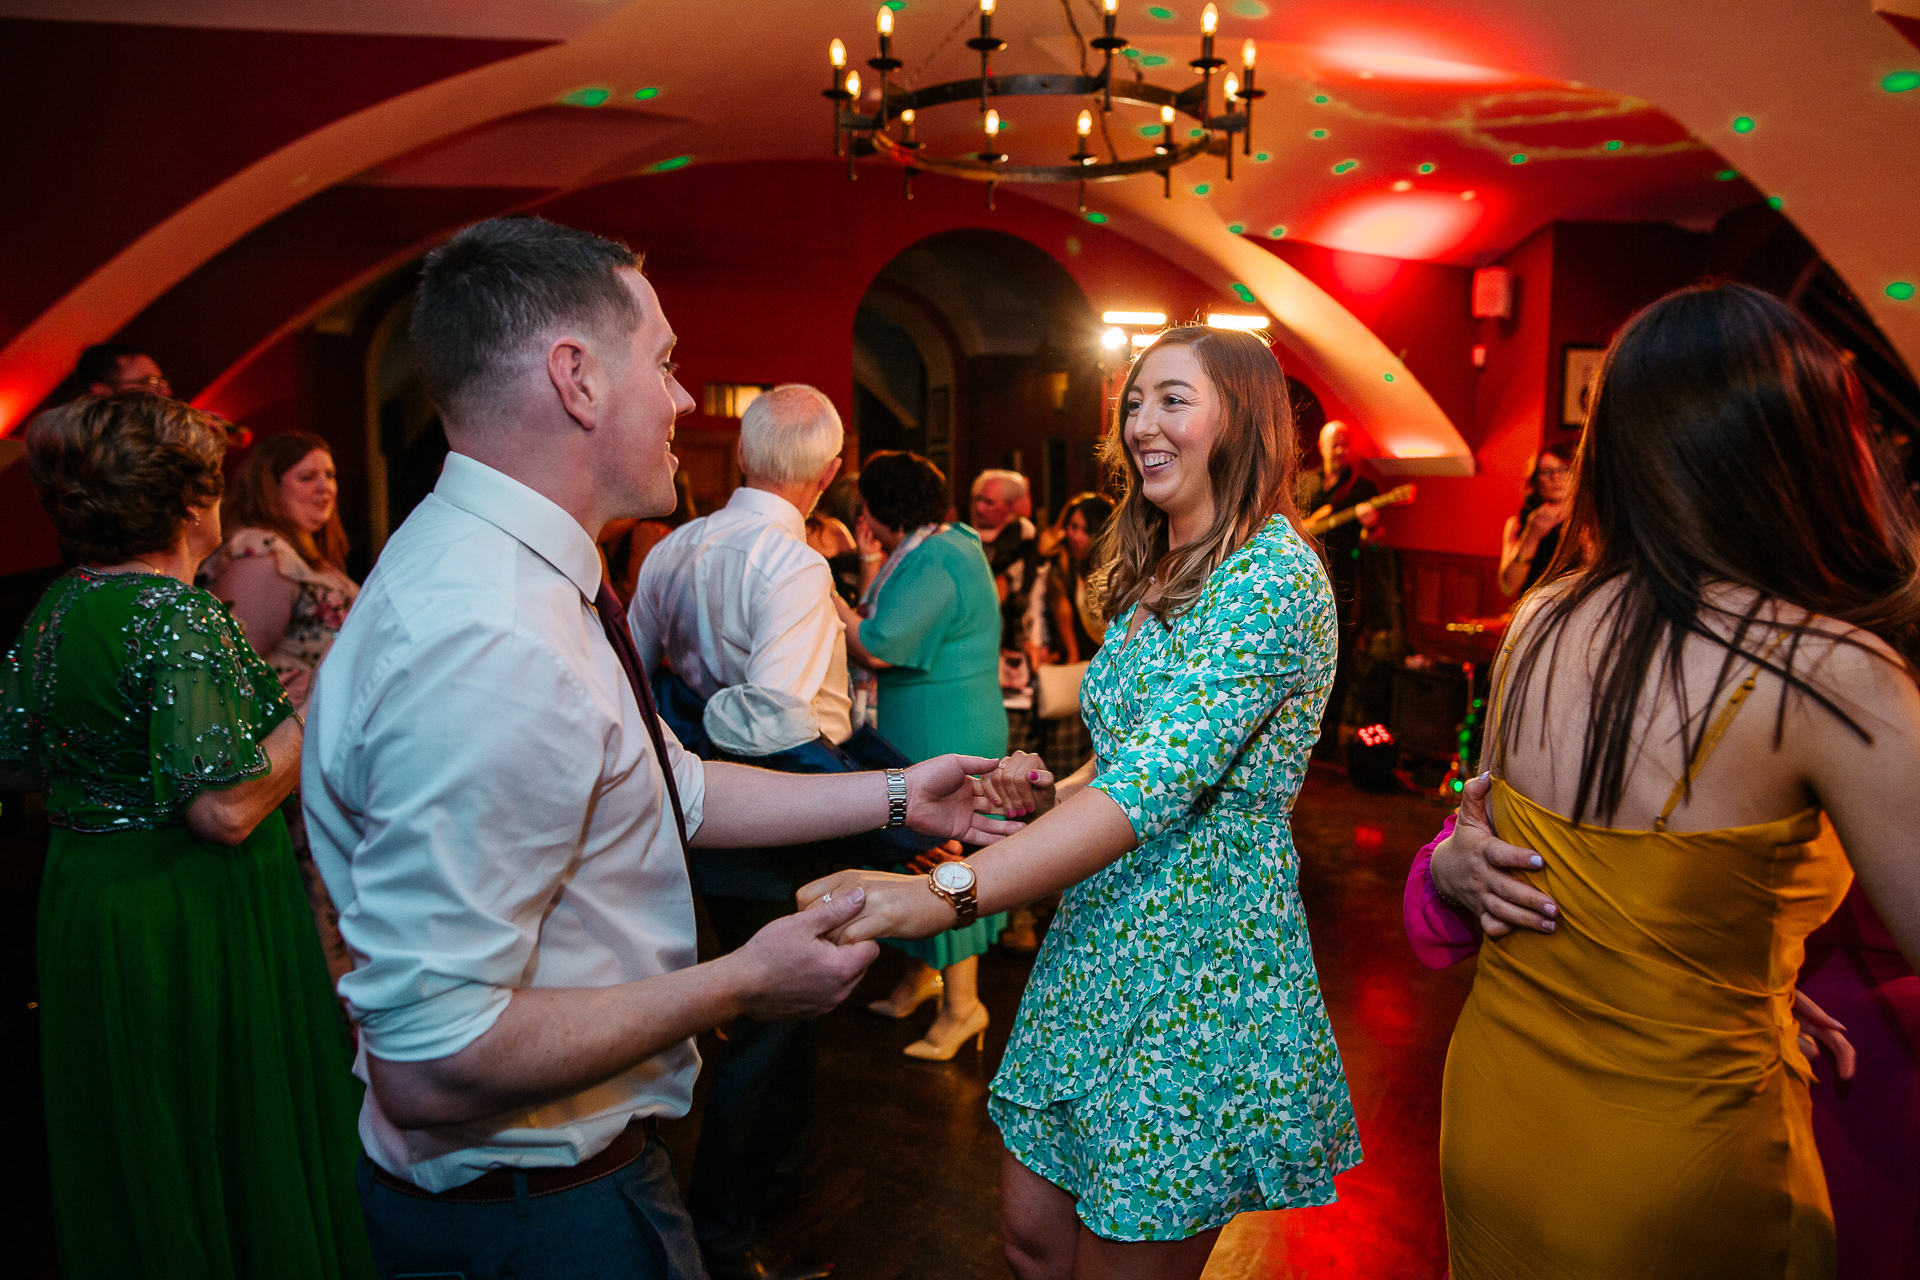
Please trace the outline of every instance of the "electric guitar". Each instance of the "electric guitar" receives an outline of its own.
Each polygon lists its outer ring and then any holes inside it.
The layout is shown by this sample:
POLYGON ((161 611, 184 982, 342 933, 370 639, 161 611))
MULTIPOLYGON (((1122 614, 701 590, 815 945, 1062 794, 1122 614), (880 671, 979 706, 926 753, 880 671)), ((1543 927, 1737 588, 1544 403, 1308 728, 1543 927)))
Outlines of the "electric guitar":
POLYGON ((1380 509, 1386 507, 1413 503, 1416 498, 1416 486, 1410 482, 1399 486, 1387 492, 1337 512, 1307 521, 1305 525, 1308 534, 1318 537, 1340 526, 1359 518, 1362 508, 1380 509))

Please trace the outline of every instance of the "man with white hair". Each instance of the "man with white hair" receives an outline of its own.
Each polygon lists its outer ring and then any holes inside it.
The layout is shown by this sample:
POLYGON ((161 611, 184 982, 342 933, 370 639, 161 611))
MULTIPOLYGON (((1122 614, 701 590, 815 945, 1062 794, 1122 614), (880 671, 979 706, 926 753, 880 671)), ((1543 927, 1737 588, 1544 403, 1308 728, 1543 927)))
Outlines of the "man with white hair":
MULTIPOLYGON (((842 466, 843 427, 831 400, 813 387, 789 383, 757 396, 743 413, 738 450, 743 482, 721 510, 678 528, 651 551, 642 567, 628 614, 642 659, 655 680, 664 714, 695 753, 795 772, 853 767, 836 751, 852 737, 845 635, 827 561, 807 544, 805 521, 842 466)), ((709 1060, 709 1085, 687 1202, 708 1271, 716 1279, 823 1276, 826 1270, 780 1269, 756 1243, 756 1216, 798 1176, 808 1154, 818 1024, 812 1020, 740 1018, 709 1060)), ((805 849, 706 850, 692 862, 693 879, 722 950, 731 952, 772 921, 791 913, 800 884, 853 861, 892 861, 817 846, 805 849)))

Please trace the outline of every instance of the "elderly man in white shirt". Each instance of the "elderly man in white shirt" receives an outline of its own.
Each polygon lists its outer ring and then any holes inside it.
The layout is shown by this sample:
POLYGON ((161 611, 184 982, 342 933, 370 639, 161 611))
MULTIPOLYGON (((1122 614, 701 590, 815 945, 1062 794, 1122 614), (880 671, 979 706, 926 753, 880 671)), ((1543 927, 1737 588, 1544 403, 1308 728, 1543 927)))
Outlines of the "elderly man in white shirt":
POLYGON ((418 370, 442 414, 452 451, 438 485, 389 542, 313 688, 301 782, 313 847, 356 964, 339 986, 361 1031, 357 1071, 366 1081, 360 1193, 380 1273, 697 1278, 702 1268, 652 1120, 685 1113, 699 1063, 692 1035, 743 1015, 774 1019, 818 1015, 844 999, 875 955, 871 944, 840 947, 826 937, 863 905, 846 899, 774 922, 730 956, 698 965, 682 823, 694 846, 736 847, 832 838, 900 821, 934 834, 990 836, 1011 827, 975 814, 971 773, 992 763, 950 756, 899 774, 787 775, 694 759, 658 727, 623 618, 600 574, 593 535, 610 520, 672 509, 672 423, 693 405, 673 376, 671 329, 631 250, 598 237, 527 218, 478 223, 429 255, 411 325, 418 370))
MULTIPOLYGON (((827 561, 806 542, 806 518, 839 471, 845 432, 830 399, 812 387, 789 383, 755 397, 742 416, 738 455, 744 481, 723 509, 678 528, 650 552, 640 572, 629 614, 640 655, 651 673, 665 664, 704 704, 701 727, 719 752, 787 767, 797 747, 823 739, 837 748, 852 736, 846 644, 827 561)), ((814 1103, 817 1022, 741 1020, 735 1024, 711 1065, 701 1131, 687 1203, 712 1280, 815 1277, 828 1273, 817 1268, 783 1269, 757 1245, 756 1218, 805 1164, 814 1103)), ((799 885, 850 860, 844 853, 832 867, 798 857, 802 851, 754 850, 704 856, 692 876, 722 951, 732 951, 772 920, 791 912, 799 885)), ((798 772, 832 766, 845 755, 816 749, 792 765, 798 772)))

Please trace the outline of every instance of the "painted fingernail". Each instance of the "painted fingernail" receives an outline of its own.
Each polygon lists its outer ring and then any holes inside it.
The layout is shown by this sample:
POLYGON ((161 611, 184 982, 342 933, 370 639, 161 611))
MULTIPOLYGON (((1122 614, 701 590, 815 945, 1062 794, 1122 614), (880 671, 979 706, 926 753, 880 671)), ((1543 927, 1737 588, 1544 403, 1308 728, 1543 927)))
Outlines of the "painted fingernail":
POLYGON ((1535 855, 1530 858, 1529 863, 1530 867, 1537 869, 1544 867, 1543 859, 1539 855, 1535 855))
POLYGON ((1551 902, 1544 903, 1543 912, 1550 916, 1557 914, 1557 905, 1551 902))
POLYGON ((1039 778, 1039 774, 1036 770, 1029 773, 1029 781, 1037 781, 1039 778))

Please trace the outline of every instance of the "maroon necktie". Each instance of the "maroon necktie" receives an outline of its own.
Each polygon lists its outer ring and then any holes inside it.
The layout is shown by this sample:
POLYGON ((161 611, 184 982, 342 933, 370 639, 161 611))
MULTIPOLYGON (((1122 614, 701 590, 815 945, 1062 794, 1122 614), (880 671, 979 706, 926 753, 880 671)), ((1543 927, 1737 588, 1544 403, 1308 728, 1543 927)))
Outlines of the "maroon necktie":
POLYGON ((607 636, 634 691, 652 743, 654 755, 664 780, 683 854, 688 857, 688 844, 683 809, 675 778, 669 763, 656 706, 623 609, 609 580, 604 578, 594 602, 607 636))

